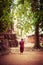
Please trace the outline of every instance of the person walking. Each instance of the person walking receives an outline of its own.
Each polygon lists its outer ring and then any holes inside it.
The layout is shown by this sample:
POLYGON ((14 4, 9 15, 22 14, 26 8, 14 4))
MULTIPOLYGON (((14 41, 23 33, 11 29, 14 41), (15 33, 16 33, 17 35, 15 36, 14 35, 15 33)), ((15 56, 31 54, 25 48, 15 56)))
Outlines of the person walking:
POLYGON ((20 42, 19 41, 20 47, 20 52, 23 53, 24 49, 24 40, 22 38, 20 42))

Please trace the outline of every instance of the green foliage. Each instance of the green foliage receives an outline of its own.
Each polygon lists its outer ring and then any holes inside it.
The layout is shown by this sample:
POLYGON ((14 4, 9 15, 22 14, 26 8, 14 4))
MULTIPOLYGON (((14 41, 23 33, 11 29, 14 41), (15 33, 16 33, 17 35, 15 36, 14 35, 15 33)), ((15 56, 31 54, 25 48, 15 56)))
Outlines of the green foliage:
POLYGON ((43 30, 43 1, 41 0, 32 0, 31 6, 32 6, 33 18, 34 22, 33 20, 33 23, 35 26, 37 22, 38 23, 40 28, 43 30))
MULTIPOLYGON (((33 24, 31 23, 33 18, 32 18, 33 17, 33 14, 31 10, 31 0, 28 0, 28 1, 27 0, 24 0, 24 4, 20 3, 19 4, 17 2, 16 7, 14 11, 15 13, 14 13, 15 16, 14 19, 16 19, 17 20, 17 24, 16 27, 17 27, 17 29, 22 29, 22 31, 24 31, 26 33, 29 32, 30 30, 32 30, 32 26, 31 25, 33 24), (18 4, 18 5, 17 4, 18 4)), ((20 1, 20 0, 19 0, 20 1)))
POLYGON ((13 21, 11 17, 12 17, 11 14, 11 10, 12 0, 0 0, 0 32, 2 32, 6 31, 7 32, 10 26, 11 27, 10 23, 11 25, 11 21, 13 24, 12 20, 13 21))

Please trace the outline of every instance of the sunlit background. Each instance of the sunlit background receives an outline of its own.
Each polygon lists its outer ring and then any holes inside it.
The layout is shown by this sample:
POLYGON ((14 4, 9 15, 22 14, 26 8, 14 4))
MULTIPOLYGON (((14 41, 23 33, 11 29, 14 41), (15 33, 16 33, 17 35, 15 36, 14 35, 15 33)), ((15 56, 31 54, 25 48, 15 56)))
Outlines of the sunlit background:
MULTIPOLYGON (((30 22, 28 23, 32 22, 28 19, 26 18, 28 17, 24 17, 24 15, 23 13, 21 17, 19 17, 20 13, 19 15, 19 9, 21 9, 21 5, 22 7, 21 3, 18 7, 17 6, 15 10, 10 10, 14 12, 14 29, 12 33, 16 33, 18 37, 19 42, 21 38, 23 38, 25 42, 25 47, 33 47, 34 45, 34 43, 32 43, 28 42, 27 37, 31 35, 34 35, 35 31, 31 31, 35 29, 32 25, 32 30, 30 29, 25 35, 25 31, 23 29, 22 32, 22 37, 21 34, 21 30, 19 26, 19 28, 17 27, 18 25, 21 26, 21 25, 17 23, 19 22, 20 24, 22 21, 27 21, 28 20, 30 22), (18 11, 18 14, 15 13, 17 13, 18 11), (21 22, 20 22, 20 21, 21 21, 21 22)), ((26 8, 28 9, 27 11, 27 15, 32 12, 30 10, 32 9, 30 8, 26 8)), ((14 0, 14 3, 17 4, 18 2, 18 0, 14 0)), ((42 29, 38 30, 41 31, 41 30, 42 29)), ((41 33, 43 33, 42 31, 41 33)))

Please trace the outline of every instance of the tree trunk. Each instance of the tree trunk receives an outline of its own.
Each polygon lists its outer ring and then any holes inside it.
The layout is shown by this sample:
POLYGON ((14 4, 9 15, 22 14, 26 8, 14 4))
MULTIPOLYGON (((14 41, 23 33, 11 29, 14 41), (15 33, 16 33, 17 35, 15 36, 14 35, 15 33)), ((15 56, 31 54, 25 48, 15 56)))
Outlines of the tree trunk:
POLYGON ((41 46, 40 47, 39 36, 39 23, 36 23, 35 30, 35 44, 34 48, 40 48, 41 46))

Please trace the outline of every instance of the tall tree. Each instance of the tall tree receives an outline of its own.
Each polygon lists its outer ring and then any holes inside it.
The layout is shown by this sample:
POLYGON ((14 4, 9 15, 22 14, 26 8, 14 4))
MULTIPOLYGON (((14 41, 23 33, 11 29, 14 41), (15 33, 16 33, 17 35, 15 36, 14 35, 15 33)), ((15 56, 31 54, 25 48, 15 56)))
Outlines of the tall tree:
MULTIPOLYGON (((35 23, 35 48, 41 48, 39 42, 39 28, 41 23, 41 26, 43 25, 42 21, 43 17, 42 19, 43 15, 41 11, 43 11, 43 9, 40 9, 40 6, 42 8, 41 4, 43 3, 41 1, 43 0, 33 0, 32 3, 32 10, 34 14, 34 17, 37 19, 35 23)), ((42 28, 43 28, 43 27, 42 27, 42 28)))

